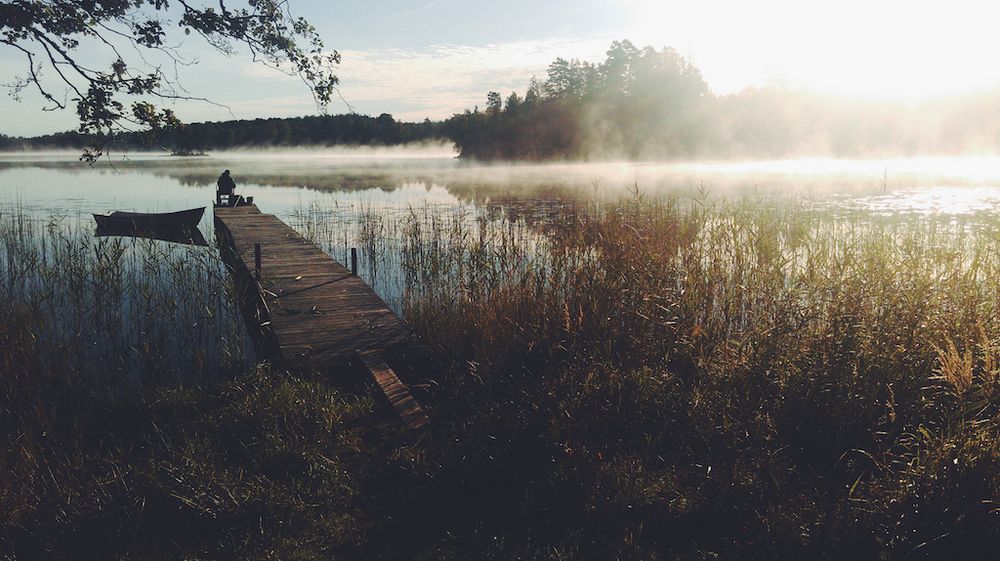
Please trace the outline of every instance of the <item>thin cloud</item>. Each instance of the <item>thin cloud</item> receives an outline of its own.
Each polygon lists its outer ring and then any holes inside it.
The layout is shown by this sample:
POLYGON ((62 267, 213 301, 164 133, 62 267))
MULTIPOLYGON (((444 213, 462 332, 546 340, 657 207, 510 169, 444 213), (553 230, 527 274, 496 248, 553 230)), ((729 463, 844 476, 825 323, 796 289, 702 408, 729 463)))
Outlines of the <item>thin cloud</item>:
POLYGON ((505 95, 512 91, 524 92, 532 76, 543 76, 547 67, 556 57, 573 58, 599 58, 606 49, 611 39, 573 39, 556 38, 537 41, 526 41, 478 46, 443 44, 417 50, 401 49, 342 50, 343 60, 339 72, 342 93, 349 102, 361 105, 381 104, 386 106, 405 105, 412 109, 398 115, 405 118, 442 118, 478 104, 482 105, 487 91, 499 91, 505 95))

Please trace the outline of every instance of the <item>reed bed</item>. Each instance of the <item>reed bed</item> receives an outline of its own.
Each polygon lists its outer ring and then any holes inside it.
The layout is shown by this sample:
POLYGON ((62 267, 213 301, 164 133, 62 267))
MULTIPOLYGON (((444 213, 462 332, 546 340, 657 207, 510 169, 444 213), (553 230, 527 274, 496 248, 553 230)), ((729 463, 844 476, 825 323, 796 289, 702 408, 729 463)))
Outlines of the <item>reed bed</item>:
MULTIPOLYGON (((228 275, 214 248, 172 246, 149 240, 95 237, 76 218, 38 217, 16 207, 0 213, 0 382, 0 559, 262 559, 321 558, 331 551, 355 548, 383 531, 381 519, 354 504, 369 481, 408 465, 404 452, 386 459, 399 446, 396 426, 375 405, 370 393, 344 394, 323 380, 277 372, 254 364, 228 275)), ((391 517, 391 508, 377 511, 391 517)))
POLYGON ((501 208, 446 214, 424 209, 341 218, 358 221, 344 245, 392 238, 394 245, 371 248, 399 268, 394 287, 401 311, 435 358, 433 372, 416 381, 437 417, 433 480, 447 483, 435 488, 436 528, 456 537, 458 551, 490 552, 489 558, 683 559, 940 558, 958 551, 985 553, 1000 547, 998 414, 1000 410, 1000 223, 987 214, 959 217, 839 215, 802 204, 768 201, 648 200, 639 192, 617 204, 572 206, 554 220, 501 208))
POLYGON ((540 254, 549 239, 538 231, 539 225, 560 223, 576 213, 575 204, 514 207, 519 219, 508 219, 513 208, 489 203, 485 206, 424 204, 406 207, 378 203, 373 201, 356 207, 314 203, 298 208, 288 218, 294 228, 346 266, 350 266, 350 249, 357 249, 359 274, 398 314, 405 317, 409 300, 454 289, 460 292, 462 288, 450 283, 468 271, 477 272, 491 267, 494 277, 513 261, 540 254), (481 260, 470 270, 456 257, 473 244, 478 244, 477 255, 481 260), (491 254, 486 251, 497 235, 505 238, 500 252, 491 254))
POLYGON ((84 376, 131 383, 146 383, 165 378, 172 382, 178 379, 194 384, 219 376, 220 372, 244 371, 252 359, 236 304, 230 292, 229 277, 214 248, 173 245, 147 239, 93 236, 91 225, 65 217, 38 217, 15 208, 0 211, 0 300, 7 315, 19 318, 20 329, 29 331, 40 371, 62 370, 59 377, 84 376))
POLYGON ((64 447, 59 453, 91 447, 88 425, 87 415, 101 416, 99 405, 123 399, 149 387, 195 388, 216 383, 247 370, 253 355, 231 293, 227 274, 210 248, 172 246, 151 240, 95 237, 91 226, 73 218, 35 215, 15 205, 0 210, 0 335, 0 432, 8 443, 7 466, 13 474, 33 458, 17 452, 44 447, 46 437, 64 447))

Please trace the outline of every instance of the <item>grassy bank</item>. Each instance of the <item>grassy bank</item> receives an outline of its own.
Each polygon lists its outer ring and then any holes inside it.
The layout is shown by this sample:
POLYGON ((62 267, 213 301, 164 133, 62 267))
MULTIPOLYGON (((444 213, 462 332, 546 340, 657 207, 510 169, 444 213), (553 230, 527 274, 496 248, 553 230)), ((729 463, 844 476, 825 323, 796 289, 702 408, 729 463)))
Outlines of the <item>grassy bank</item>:
POLYGON ((366 390, 348 392, 308 376, 294 377, 249 365, 245 336, 226 273, 213 249, 170 246, 146 240, 98 239, 71 220, 39 219, 17 209, 0 214, 0 409, 0 559, 312 559, 364 555, 367 550, 391 552, 395 544, 381 537, 396 501, 382 499, 388 506, 369 513, 369 500, 403 491, 385 474, 412 470, 399 430, 366 390))
MULTIPOLYGON (((372 259, 361 270, 398 294, 399 307, 433 358, 425 370, 404 373, 433 414, 434 431, 417 443, 408 440, 365 390, 355 393, 319 380, 203 360, 228 375, 180 377, 169 361, 155 361, 125 387, 106 375, 57 376, 62 369, 83 369, 74 355, 57 360, 35 336, 36 321, 79 316, 83 326, 97 308, 89 296, 27 314, 33 291, 4 288, 1 365, 6 373, 3 400, 5 478, 0 496, 0 554, 15 558, 546 559, 928 559, 992 555, 998 544, 998 406, 1000 402, 1000 223, 986 215, 949 219, 833 215, 802 206, 756 202, 648 201, 638 194, 620 204, 567 209, 558 217, 533 218, 496 209, 479 214, 418 209, 400 214, 361 213, 351 226, 352 239, 315 212, 303 230, 330 248, 356 244, 372 259)), ((188 357, 237 334, 222 329, 190 339, 188 357)), ((82 252, 77 281, 99 278, 92 249, 82 252)), ((0 266, 35 261, 10 250, 10 240, 0 266)), ((192 281, 184 273, 156 289, 161 295, 192 281)), ((83 293, 110 284, 87 281, 83 293)))

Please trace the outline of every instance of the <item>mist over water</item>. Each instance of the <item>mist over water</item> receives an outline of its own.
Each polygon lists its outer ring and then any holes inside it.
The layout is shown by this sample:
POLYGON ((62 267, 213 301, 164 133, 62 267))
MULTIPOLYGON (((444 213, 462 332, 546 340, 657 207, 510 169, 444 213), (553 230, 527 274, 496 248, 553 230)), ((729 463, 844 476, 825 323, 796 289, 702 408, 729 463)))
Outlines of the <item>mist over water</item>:
MULTIPOLYGON (((346 265, 350 248, 359 248, 359 273, 397 313, 403 314, 407 291, 421 289, 408 278, 403 257, 414 226, 427 232, 460 231, 475 240, 483 230, 509 232, 525 255, 544 252, 547 237, 596 208, 638 196, 648 199, 673 199, 689 205, 723 204, 727 201, 807 210, 849 222, 887 216, 908 220, 990 220, 1000 204, 1000 157, 952 157, 855 160, 807 159, 669 163, 651 162, 552 163, 548 164, 472 163, 430 151, 370 153, 298 150, 217 153, 206 157, 175 157, 134 153, 92 166, 77 162, 75 153, 0 155, 0 213, 22 213, 43 228, 61 230, 69 236, 95 228, 91 214, 115 210, 166 212, 212 205, 217 175, 230 168, 240 194, 253 196, 262 212, 275 214, 346 265)), ((145 241, 134 245, 124 240, 135 254, 170 255, 178 261, 211 259, 212 249, 145 241)), ((211 245, 215 233, 210 210, 199 226, 211 245)))
POLYGON ((176 157, 135 153, 110 158, 92 167, 76 161, 76 153, 0 154, 0 202, 17 204, 32 212, 89 218, 90 213, 117 210, 160 212, 208 205, 214 198, 215 180, 223 169, 231 169, 240 193, 254 196, 263 211, 285 216, 309 204, 346 207, 367 205, 402 209, 424 205, 473 208, 491 204, 541 209, 554 204, 612 202, 638 191, 649 197, 728 199, 754 197, 776 202, 821 203, 827 207, 882 212, 962 213, 992 210, 1000 181, 1000 157, 943 157, 876 159, 798 159, 671 163, 641 162, 551 163, 547 164, 475 163, 459 160, 436 147, 409 152, 361 150, 232 151, 204 157, 176 157))

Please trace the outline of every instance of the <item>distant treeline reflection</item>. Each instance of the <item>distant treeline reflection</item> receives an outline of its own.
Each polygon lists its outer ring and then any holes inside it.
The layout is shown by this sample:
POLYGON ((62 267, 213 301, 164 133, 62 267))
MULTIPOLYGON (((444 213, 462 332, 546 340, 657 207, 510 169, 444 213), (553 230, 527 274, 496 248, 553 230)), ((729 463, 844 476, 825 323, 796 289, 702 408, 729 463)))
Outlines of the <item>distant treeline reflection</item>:
MULTIPOLYGON (((995 108, 1000 100, 1000 90, 938 100, 911 102, 849 100, 778 87, 749 88, 735 94, 717 95, 710 90, 699 69, 673 49, 638 48, 627 40, 613 42, 603 63, 558 59, 548 66, 546 79, 532 79, 523 95, 513 92, 505 97, 493 90, 487 94, 485 108, 475 107, 442 121, 400 122, 387 112, 375 117, 354 114, 194 123, 154 133, 129 133, 108 141, 120 148, 169 150, 179 153, 268 146, 391 146, 430 141, 451 141, 465 158, 518 160, 649 159, 776 157, 809 154, 842 157, 993 152, 1000 146, 995 108)), ((74 131, 27 139, 0 136, 0 150, 60 148, 81 148, 94 140, 74 131)))

